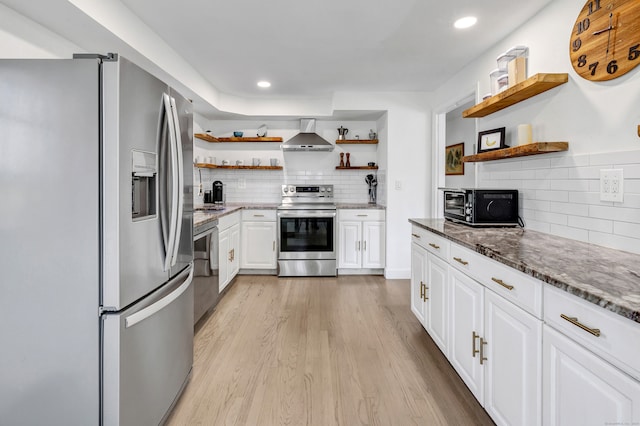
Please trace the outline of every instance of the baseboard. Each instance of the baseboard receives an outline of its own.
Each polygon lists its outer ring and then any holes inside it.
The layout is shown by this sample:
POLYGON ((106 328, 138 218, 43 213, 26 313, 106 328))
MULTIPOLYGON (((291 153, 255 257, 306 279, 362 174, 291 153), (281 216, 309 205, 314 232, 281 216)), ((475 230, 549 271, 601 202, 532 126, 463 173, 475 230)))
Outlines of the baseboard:
POLYGON ((384 273, 383 269, 345 269, 339 268, 338 271, 338 275, 383 275, 384 273))
POLYGON ((411 270, 409 269, 396 269, 386 268, 384 272, 384 275, 386 279, 410 279, 411 277, 411 270))

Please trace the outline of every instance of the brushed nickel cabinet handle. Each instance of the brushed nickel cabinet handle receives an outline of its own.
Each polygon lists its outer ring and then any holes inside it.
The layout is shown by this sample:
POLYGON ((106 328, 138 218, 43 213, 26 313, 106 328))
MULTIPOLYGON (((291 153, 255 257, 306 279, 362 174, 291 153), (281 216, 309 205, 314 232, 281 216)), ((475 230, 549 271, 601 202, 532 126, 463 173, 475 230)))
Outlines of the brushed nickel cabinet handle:
POLYGON ((454 261, 455 260, 465 266, 468 265, 469 262, 465 261, 460 258, 456 257, 454 257, 454 261))
POLYGON ((475 357, 477 353, 478 355, 479 351, 479 350, 476 349, 476 339, 480 338, 479 337, 479 335, 474 332, 476 331, 472 331, 472 357, 476 358, 475 357))
POLYGON ((414 233, 412 233, 412 236, 419 239, 420 237, 421 239, 421 236, 414 233))
POLYGON ((480 359, 480 364, 483 365, 484 361, 485 361, 489 360, 484 356, 484 345, 488 344, 487 343, 481 336, 480 338, 480 351, 479 355, 480 359))
POLYGON ((276 245, 275 239, 272 244, 272 250, 275 251, 275 243, 276 245))
POLYGON ((424 299, 425 287, 423 282, 421 280, 420 285, 420 297, 423 301, 424 299))
POLYGON ((439 250, 440 248, 441 247, 433 243, 429 243, 429 246, 433 247, 434 249, 439 250))
POLYGON ((584 330, 593 335, 597 337, 600 337, 601 333, 600 329, 595 328, 591 328, 579 322, 578 318, 576 317, 570 317, 564 314, 560 314, 561 318, 584 330))
POLYGON ((506 284, 503 280, 493 277, 491 279, 498 284, 509 290, 513 290, 514 288, 514 286, 512 285, 506 284))
POLYGON ((366 241, 367 240, 363 241, 363 251, 366 251, 366 241))
POLYGON ((264 214, 254 214, 253 217, 264 217, 264 214))

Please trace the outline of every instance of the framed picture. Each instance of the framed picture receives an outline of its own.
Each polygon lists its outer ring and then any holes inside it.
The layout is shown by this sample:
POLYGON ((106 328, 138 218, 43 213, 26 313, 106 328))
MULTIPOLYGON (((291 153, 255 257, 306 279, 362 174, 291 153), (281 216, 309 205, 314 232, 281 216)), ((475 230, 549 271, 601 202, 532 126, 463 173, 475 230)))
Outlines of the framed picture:
POLYGON ((505 139, 505 127, 484 131, 478 133, 478 147, 477 151, 480 153, 498 149, 506 148, 505 139))
POLYGON ((464 164, 463 160, 464 152, 464 142, 446 147, 445 158, 445 175, 464 175, 464 164))

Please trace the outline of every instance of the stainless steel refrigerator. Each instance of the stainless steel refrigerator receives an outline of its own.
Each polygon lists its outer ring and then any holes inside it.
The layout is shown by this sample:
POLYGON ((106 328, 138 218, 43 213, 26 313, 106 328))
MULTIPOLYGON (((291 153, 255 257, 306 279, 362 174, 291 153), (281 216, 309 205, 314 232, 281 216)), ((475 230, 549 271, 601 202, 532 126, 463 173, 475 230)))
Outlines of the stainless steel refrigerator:
POLYGON ((179 396, 190 375, 193 357, 192 148, 192 105, 165 83, 118 55, 78 55, 70 60, 0 60, 0 424, 118 425, 155 425, 161 423, 179 396))

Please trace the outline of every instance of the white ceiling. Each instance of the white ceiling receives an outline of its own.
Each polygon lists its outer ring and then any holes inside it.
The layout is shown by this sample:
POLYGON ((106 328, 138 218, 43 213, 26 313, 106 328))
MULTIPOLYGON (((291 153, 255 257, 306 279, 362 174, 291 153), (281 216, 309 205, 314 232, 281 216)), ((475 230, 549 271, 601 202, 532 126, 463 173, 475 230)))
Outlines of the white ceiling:
POLYGON ((431 91, 545 6, 550 0, 452 0, 448 1, 418 0, 185 0, 178 1, 138 0, 121 0, 125 5, 158 34, 189 63, 221 92, 244 97, 270 97, 329 96, 337 91, 379 92, 398 91, 431 91), (467 15, 477 16, 480 20, 474 28, 456 31, 452 25, 455 19, 467 15), (262 79, 270 80, 273 85, 267 90, 256 87, 256 82, 262 79))

